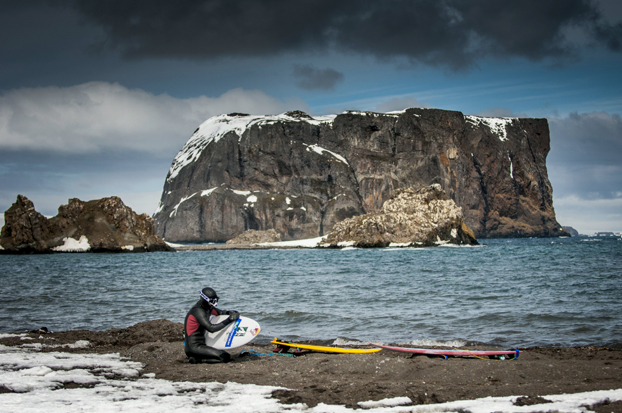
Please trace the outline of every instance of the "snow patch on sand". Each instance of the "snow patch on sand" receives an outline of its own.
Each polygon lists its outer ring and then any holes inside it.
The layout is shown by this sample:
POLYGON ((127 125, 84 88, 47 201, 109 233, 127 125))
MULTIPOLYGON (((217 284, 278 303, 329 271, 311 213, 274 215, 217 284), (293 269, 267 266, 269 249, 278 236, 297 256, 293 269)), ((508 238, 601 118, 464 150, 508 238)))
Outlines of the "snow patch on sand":
POLYGON ((54 345, 40 343, 24 344, 19 347, 24 348, 35 350, 38 351, 47 348, 70 348, 74 349, 85 348, 89 348, 91 345, 89 341, 85 340, 79 340, 74 343, 64 344, 52 344, 54 345))
POLYGON ((298 240, 287 241, 273 242, 262 243, 258 244, 262 246, 285 247, 313 248, 317 247, 318 243, 322 241, 322 237, 317 237, 317 238, 298 240))
MULTIPOLYGON (((148 411, 152 413, 201 411, 220 412, 292 413, 349 412, 361 411, 340 405, 319 404, 312 409, 303 404, 284 405, 270 395, 279 387, 232 383, 214 383, 172 382, 155 378, 154 374, 140 375, 142 364, 125 360, 117 354, 74 354, 58 352, 39 353, 0 345, 0 385, 12 393, 0 393, 0 405, 3 413, 43 412, 50 413, 66 413, 90 411, 131 412, 148 411), (76 383, 84 387, 67 389, 64 384, 76 383)), ((613 402, 622 400, 622 389, 571 394, 549 395, 540 396, 552 402, 540 405, 518 406, 513 404, 519 396, 493 397, 436 404, 411 406, 409 397, 400 397, 357 403, 366 412, 374 413, 423 412, 444 412, 467 411, 474 413, 486 413, 494 411, 515 412, 549 411, 586 412, 586 407, 608 400, 613 402)))
POLYGON ((412 404, 412 400, 408 397, 397 397, 393 398, 388 398, 376 401, 357 402, 359 406, 364 409, 370 409, 386 407, 406 406, 412 404))

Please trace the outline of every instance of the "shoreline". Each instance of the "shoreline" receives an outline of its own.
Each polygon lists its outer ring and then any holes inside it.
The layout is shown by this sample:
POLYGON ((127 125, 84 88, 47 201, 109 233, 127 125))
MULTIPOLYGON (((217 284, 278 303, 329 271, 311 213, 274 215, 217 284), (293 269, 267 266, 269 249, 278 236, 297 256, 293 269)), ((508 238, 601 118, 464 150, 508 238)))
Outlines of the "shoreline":
POLYGON ((291 246, 278 246, 254 244, 229 245, 221 244, 212 244, 214 245, 206 244, 198 244, 196 245, 177 245, 173 247, 176 251, 214 251, 237 250, 260 250, 283 249, 325 249, 327 248, 315 247, 291 246))
MULTIPOLYGON (((180 337, 182 324, 164 320, 152 320, 124 328, 97 332, 85 330, 54 332, 37 331, 0 336, 0 346, 27 346, 43 352, 96 353, 100 354, 117 353, 143 365, 142 373, 170 381, 211 382, 265 385, 288 389, 272 392, 283 404, 304 403, 311 408, 320 403, 358 407, 358 402, 407 396, 415 404, 431 404, 488 397, 527 396, 533 400, 545 395, 568 394, 600 390, 613 390, 622 388, 622 350, 600 347, 542 347, 524 348, 517 360, 500 360, 459 357, 449 358, 422 356, 387 350, 369 354, 335 354, 310 352, 296 358, 270 354, 275 345, 250 344, 230 351, 234 358, 233 362, 225 364, 188 364, 180 337), (251 350, 264 356, 238 356, 243 350, 251 350)), ((603 412, 622 411, 622 401, 607 405, 603 412)))
POLYGON ((249 244, 179 244, 170 242, 166 242, 167 245, 177 251, 203 251, 226 250, 259 250, 282 249, 321 249, 326 247, 318 247, 318 244, 324 237, 316 237, 318 238, 290 241, 285 241, 249 244))

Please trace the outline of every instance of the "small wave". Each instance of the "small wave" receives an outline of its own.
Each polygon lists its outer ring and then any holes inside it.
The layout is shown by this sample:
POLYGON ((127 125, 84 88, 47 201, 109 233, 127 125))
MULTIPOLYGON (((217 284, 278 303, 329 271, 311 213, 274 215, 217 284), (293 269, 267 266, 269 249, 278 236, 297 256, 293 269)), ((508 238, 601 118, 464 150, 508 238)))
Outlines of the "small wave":
POLYGON ((351 339, 339 337, 335 340, 334 339, 333 345, 340 346, 357 346, 370 345, 371 343, 372 342, 366 341, 360 341, 355 339, 351 339))
MULTIPOLYGON (((426 339, 420 339, 407 342, 400 342, 395 344, 402 346, 431 347, 463 347, 467 345, 467 341, 459 340, 441 341, 426 339)), ((371 345, 374 343, 386 345, 391 344, 380 340, 364 341, 342 337, 338 337, 332 344, 338 346, 362 346, 371 345)))
MULTIPOLYGON (((407 342, 401 342, 396 345, 403 346, 429 347, 463 347, 467 345, 467 342, 463 340, 457 340, 441 341, 426 339, 418 339, 420 340, 415 340, 407 342)), ((387 344, 385 343, 378 343, 381 344, 387 344)))
POLYGON ((412 247, 388 247, 380 249, 383 251, 422 251, 426 249, 422 247, 414 247, 410 246, 412 247))

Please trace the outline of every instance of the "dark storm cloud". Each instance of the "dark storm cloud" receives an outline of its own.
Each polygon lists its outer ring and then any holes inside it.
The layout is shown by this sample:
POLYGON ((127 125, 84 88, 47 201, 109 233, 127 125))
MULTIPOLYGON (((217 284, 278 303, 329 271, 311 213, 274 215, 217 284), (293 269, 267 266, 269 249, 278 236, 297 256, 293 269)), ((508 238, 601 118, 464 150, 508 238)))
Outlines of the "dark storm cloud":
POLYGON ((341 73, 331 68, 319 69, 311 65, 305 65, 295 64, 293 67, 293 72, 294 76, 297 80, 296 83, 298 87, 307 90, 334 90, 337 84, 344 80, 344 75, 341 73))
POLYGON ((607 46, 611 50, 618 52, 622 51, 622 23, 618 23, 614 25, 595 25, 594 30, 596 38, 607 46))
POLYGON ((119 51, 127 58, 155 57, 204 59, 226 56, 265 56, 291 52, 309 52, 344 51, 384 58, 402 57, 417 62, 446 65, 456 69, 471 65, 479 58, 487 56, 525 58, 534 61, 572 57, 581 42, 566 33, 570 29, 577 30, 584 39, 599 43, 610 50, 619 51, 622 36, 620 23, 604 19, 598 4, 590 0, 532 0, 517 2, 504 2, 496 0, 399 0, 383 1, 307 0, 294 2, 285 0, 180 0, 173 2, 166 0, 110 1, 82 0, 73 4, 88 20, 102 27, 107 34, 107 46, 119 51))

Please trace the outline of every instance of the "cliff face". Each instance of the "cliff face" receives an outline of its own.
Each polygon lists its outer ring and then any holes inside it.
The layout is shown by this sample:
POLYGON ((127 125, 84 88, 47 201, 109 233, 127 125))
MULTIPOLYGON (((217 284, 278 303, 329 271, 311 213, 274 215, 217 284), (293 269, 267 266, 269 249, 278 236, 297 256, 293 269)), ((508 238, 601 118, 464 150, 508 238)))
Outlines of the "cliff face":
POLYGON ((145 214, 138 215, 123 203, 119 197, 113 197, 84 202, 78 199, 70 199, 67 205, 60 205, 58 215, 49 219, 36 211, 33 202, 19 194, 16 201, 5 213, 5 222, 0 235, 0 244, 6 253, 43 253, 57 251, 87 251, 99 252, 132 251, 138 252, 151 251, 167 251, 172 249, 166 245, 162 239, 154 234, 154 226, 153 219, 145 214))
POLYGON ((208 119, 197 130, 175 158, 166 179, 160 205, 154 216, 156 233, 169 241, 226 241, 249 229, 263 230, 274 229, 286 240, 318 237, 329 233, 336 223, 353 216, 377 212, 396 189, 437 184, 462 208, 465 223, 479 237, 555 236, 567 234, 556 221, 552 201, 552 189, 547 175, 546 158, 550 148, 548 125, 546 119, 509 119, 466 116, 459 112, 428 109, 409 109, 398 113, 347 112, 340 115, 313 118, 301 112, 291 112, 276 116, 223 115, 208 119))

